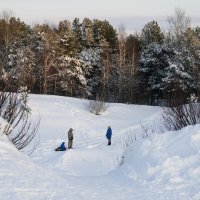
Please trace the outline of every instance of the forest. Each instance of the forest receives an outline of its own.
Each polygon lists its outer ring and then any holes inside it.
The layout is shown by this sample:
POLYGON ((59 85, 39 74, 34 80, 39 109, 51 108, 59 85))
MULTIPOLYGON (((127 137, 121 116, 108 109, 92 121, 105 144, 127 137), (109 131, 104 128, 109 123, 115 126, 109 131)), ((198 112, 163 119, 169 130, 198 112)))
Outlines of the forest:
POLYGON ((59 22, 58 25, 52 25, 48 23, 29 25, 13 15, 11 11, 5 10, 1 12, 0 23, 0 89, 3 91, 16 92, 22 88, 26 88, 27 92, 35 94, 46 94, 67 96, 90 99, 98 99, 109 102, 132 103, 136 104, 157 105, 161 106, 170 105, 175 105, 187 102, 191 99, 191 95, 199 97, 200 89, 199 81, 200 79, 200 27, 192 27, 190 19, 182 9, 176 8, 173 16, 166 17, 169 25, 168 30, 163 31, 155 20, 149 22, 139 31, 128 35, 123 25, 116 29, 106 20, 83 18, 81 21, 78 17, 71 21, 66 19, 59 22))

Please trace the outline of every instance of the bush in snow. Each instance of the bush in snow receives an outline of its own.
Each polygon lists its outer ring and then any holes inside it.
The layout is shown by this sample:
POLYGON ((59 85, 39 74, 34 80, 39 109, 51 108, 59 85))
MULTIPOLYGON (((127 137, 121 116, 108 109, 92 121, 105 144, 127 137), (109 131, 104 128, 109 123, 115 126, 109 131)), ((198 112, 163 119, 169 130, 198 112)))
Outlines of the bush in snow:
POLYGON ((31 111, 28 105, 28 97, 27 88, 22 87, 17 93, 7 92, 0 92, 0 117, 2 117, 7 123, 3 130, 3 133, 8 136, 9 140, 16 146, 16 148, 20 150, 26 147, 35 137, 40 124, 40 120, 39 118, 35 124, 31 121, 30 115, 31 117, 31 111))
POLYGON ((90 100, 87 106, 87 109, 92 113, 97 114, 95 115, 100 115, 107 110, 108 106, 108 103, 104 102, 103 100, 97 99, 95 100, 90 100))
POLYGON ((163 115, 164 123, 165 127, 169 130, 180 130, 180 129, 189 125, 193 125, 198 124, 200 123, 200 103, 188 103, 190 104, 185 104, 173 107, 167 108, 163 108, 163 115))

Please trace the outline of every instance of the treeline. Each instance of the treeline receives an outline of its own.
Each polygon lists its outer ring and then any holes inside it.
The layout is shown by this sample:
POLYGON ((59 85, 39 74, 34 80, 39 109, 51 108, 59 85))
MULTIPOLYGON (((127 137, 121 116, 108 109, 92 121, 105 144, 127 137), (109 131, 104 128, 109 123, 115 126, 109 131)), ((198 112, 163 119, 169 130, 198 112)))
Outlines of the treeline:
POLYGON ((17 91, 22 86, 27 88, 31 93, 63 95, 85 98, 102 98, 107 101, 114 102, 124 102, 155 105, 168 104, 172 104, 178 100, 182 101, 186 101, 190 94, 194 93, 198 95, 200 91, 199 79, 200 61, 200 27, 191 28, 189 19, 182 10, 176 8, 174 16, 167 18, 171 29, 167 32, 163 32, 156 21, 152 21, 146 24, 140 33, 136 33, 127 35, 125 29, 121 25, 117 31, 107 20, 90 19, 84 18, 81 22, 77 17, 72 21, 66 20, 60 21, 58 26, 51 26, 48 24, 37 24, 31 27, 19 19, 15 17, 8 11, 3 11, 0 20, 0 71, 1 75, 0 84, 1 90, 17 91))

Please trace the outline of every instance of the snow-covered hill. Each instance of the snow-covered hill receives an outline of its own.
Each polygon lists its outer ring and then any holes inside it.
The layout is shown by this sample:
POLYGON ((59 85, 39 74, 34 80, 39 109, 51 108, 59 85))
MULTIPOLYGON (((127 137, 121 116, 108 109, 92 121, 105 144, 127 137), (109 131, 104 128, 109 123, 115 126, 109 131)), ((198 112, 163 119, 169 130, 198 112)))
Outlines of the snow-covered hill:
POLYGON ((0 199, 21 200, 30 200, 34 199, 41 200, 111 200, 131 200, 135 199, 140 200, 186 200, 190 199, 195 200, 200 200, 200 125, 187 127, 180 131, 160 133, 163 132, 157 128, 155 133, 148 132, 148 137, 144 137, 145 129, 149 127, 153 124, 152 130, 155 132, 155 124, 160 125, 161 111, 159 107, 129 105, 121 104, 110 104, 106 112, 101 115, 95 115, 88 112, 85 105, 86 100, 65 97, 38 95, 30 95, 30 104, 34 116, 41 115, 42 119, 38 137, 39 144, 36 150, 29 157, 26 152, 18 152, 5 136, 1 136, 0 143, 0 182, 1 186, 0 193, 0 199), (74 149, 63 152, 55 152, 54 149, 63 141, 67 141, 67 132, 70 128, 74 128, 74 149), (105 137, 106 129, 109 124, 113 131, 112 145, 107 147, 107 141, 105 137))

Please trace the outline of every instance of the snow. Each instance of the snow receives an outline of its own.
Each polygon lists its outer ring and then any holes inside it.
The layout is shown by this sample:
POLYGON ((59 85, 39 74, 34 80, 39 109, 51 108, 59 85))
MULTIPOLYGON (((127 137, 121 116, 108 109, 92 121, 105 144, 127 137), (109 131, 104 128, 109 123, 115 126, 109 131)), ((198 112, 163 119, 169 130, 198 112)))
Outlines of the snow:
MULTIPOLYGON (((39 144, 35 151, 29 156, 26 149, 20 152, 10 143, 5 135, 0 134, 0 185, 1 183, 0 196, 3 199, 18 200, 30 200, 34 199, 41 200, 84 200, 88 199, 97 200, 120 200, 124 199, 129 200, 135 199, 140 200, 175 200, 179 199, 184 200, 200 200, 200 125, 190 126, 175 132, 164 132, 160 126, 161 122, 161 113, 162 109, 158 107, 123 104, 110 104, 107 110, 101 115, 95 115, 86 110, 87 101, 82 99, 45 95, 30 95, 30 105, 33 114, 33 118, 41 115, 42 118, 37 139, 39 144), (70 128, 74 128, 74 142, 73 149, 62 152, 55 152, 54 149, 63 141, 67 142, 67 132, 70 128), (105 135, 108 124, 113 128, 112 146, 107 146, 107 141, 105 135), (147 135, 143 135, 146 131, 147 135)), ((0 117, 1 131, 6 123, 0 117)))

